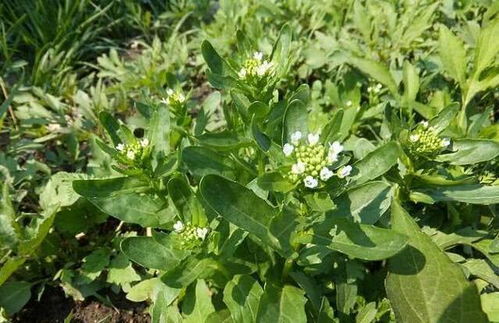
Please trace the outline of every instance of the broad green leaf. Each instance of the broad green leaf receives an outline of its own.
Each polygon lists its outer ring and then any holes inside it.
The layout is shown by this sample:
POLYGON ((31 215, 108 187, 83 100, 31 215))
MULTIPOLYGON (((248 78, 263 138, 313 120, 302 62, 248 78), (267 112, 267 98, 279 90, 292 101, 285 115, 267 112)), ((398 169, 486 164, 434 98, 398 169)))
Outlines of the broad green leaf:
POLYGON ((355 172, 352 177, 352 182, 356 184, 361 184, 381 176, 397 163, 400 151, 396 142, 390 142, 373 151, 353 165, 355 172))
POLYGON ((238 323, 232 319, 230 311, 226 309, 222 309, 222 310, 215 312, 211 313, 206 319, 205 323, 238 323))
POLYGON ((209 174, 216 174, 226 176, 233 178, 235 177, 235 165, 230 159, 208 148, 191 146, 183 149, 182 154, 182 160, 188 169, 195 177, 200 178, 209 174))
POLYGON ((455 104, 451 104, 438 113, 439 114, 428 123, 434 128, 437 133, 439 133, 446 129, 451 123, 454 119, 456 115, 459 110, 459 105, 455 104))
POLYGON ((51 177, 49 181, 43 190, 40 195, 40 204, 44 210, 53 205, 58 205, 61 207, 65 207, 73 205, 81 196, 75 192, 72 185, 74 180, 81 180, 89 178, 84 174, 78 174, 63 172, 59 172, 51 177))
POLYGON ((486 313, 489 321, 492 322, 499 322, 499 292, 494 292, 490 293, 485 293, 481 295, 481 301, 484 312, 486 313))
POLYGON ((367 74, 381 83, 387 87, 394 96, 398 96, 397 84, 396 83, 387 67, 381 63, 373 60, 356 57, 352 55, 349 58, 347 62, 351 64, 363 72, 367 74))
POLYGON ((11 315, 20 311, 29 300, 31 296, 31 284, 27 282, 21 281, 12 281, 4 284, 0 286, 0 307, 4 307, 8 315, 11 315))
POLYGON ((455 152, 439 155, 436 160, 443 162, 448 162, 454 165, 470 165, 495 159, 499 154, 499 142, 493 140, 481 139, 466 139, 462 140, 457 140, 452 143, 452 148, 455 152))
POLYGON ((307 109, 305 105, 302 101, 298 100, 293 100, 288 106, 285 113, 284 120, 284 128, 285 134, 283 142, 291 142, 291 136, 295 131, 300 131, 304 137, 308 132, 308 116, 307 109))
POLYGON ((196 286, 192 285, 187 289, 187 292, 182 304, 182 313, 184 317, 184 322, 189 323, 193 323, 204 322, 209 315, 216 311, 211 301, 211 297, 212 293, 209 289, 204 280, 201 279, 197 281, 196 286))
POLYGON ((134 302, 143 302, 152 299, 153 294, 154 290, 158 288, 159 286, 163 285, 160 278, 156 277, 144 280, 143 280, 132 287, 127 291, 126 297, 127 299, 134 302))
POLYGON ((256 322, 294 323, 308 322, 307 321, 305 310, 306 299, 303 291, 293 286, 287 285, 281 288, 268 283, 266 286, 260 302, 256 322))
POLYGON ((337 208, 330 212, 331 216, 349 216, 351 219, 364 224, 375 224, 383 214, 389 207, 391 202, 392 194, 391 186, 385 182, 377 181, 372 181, 350 189, 334 200, 337 208))
POLYGON ((73 188, 77 193, 86 198, 102 211, 127 223, 135 223, 145 227, 161 227, 172 220, 174 215, 168 208, 165 201, 151 193, 145 193, 148 189, 147 184, 131 177, 118 177, 118 178, 87 180, 79 180, 73 182, 73 188))
POLYGON ((22 266, 27 259, 28 258, 22 257, 10 257, 0 268, 0 286, 21 266, 22 266))
POLYGON ((230 74, 230 70, 227 64, 219 55, 213 47, 209 42, 205 40, 201 46, 201 51, 204 58, 208 66, 213 73, 220 75, 225 75, 230 74))
POLYGON ((285 178, 278 172, 269 172, 271 173, 266 173, 261 176, 257 179, 258 186, 267 191, 282 192, 286 193, 293 189, 295 185, 285 178))
POLYGON ((443 201, 453 201, 474 204, 490 205, 499 203, 499 186, 486 186, 477 184, 477 185, 438 186, 432 188, 418 189, 411 191, 411 199, 415 201, 419 201, 432 204, 433 203, 443 201))
POLYGON ((399 233, 393 230, 381 228, 370 225, 360 224, 352 222, 342 217, 326 216, 323 220, 313 225, 311 233, 306 233, 309 237, 311 243, 324 246, 352 257, 367 260, 380 260, 392 257, 399 252, 406 246, 408 239, 405 235, 399 233))
POLYGON ((414 66, 407 61, 405 61, 403 65, 403 74, 404 94, 404 98, 408 104, 415 101, 417 94, 419 90, 419 77, 418 72, 414 66))
POLYGON ((409 246, 396 256, 388 260, 388 266, 389 272, 385 282, 387 294, 393 307, 397 319, 404 322, 488 322, 481 308, 479 295, 475 285, 467 281, 462 270, 449 259, 447 255, 422 232, 416 223, 397 201, 393 201, 392 206, 392 228, 397 231, 409 237, 409 246))
POLYGON ((442 63, 445 70, 453 79, 457 81, 462 88, 464 88, 466 80, 466 54, 463 42, 448 29, 445 25, 440 25, 439 52, 442 63))
POLYGON ((197 257, 189 257, 183 260, 181 264, 174 269, 169 271, 162 276, 161 279, 164 283, 170 287, 177 288, 181 288, 186 287, 199 278, 203 278, 207 277, 217 269, 218 264, 214 259, 205 257, 201 255, 197 257))
POLYGON ((167 155, 170 149, 170 113, 166 108, 162 107, 158 107, 153 113, 150 121, 148 134, 150 145, 153 146, 155 157, 158 159, 162 158, 167 155))
POLYGON ((33 224, 29 227, 25 228, 25 240, 19 243, 18 249, 18 253, 25 256, 30 255, 36 251, 47 235, 52 227, 55 217, 59 208, 56 206, 51 206, 46 210, 42 211, 41 216, 36 219, 33 224))
POLYGON ((109 135, 111 139, 114 146, 118 145, 121 141, 117 133, 120 127, 118 122, 116 120, 109 112, 103 111, 99 113, 99 120, 109 135))
POLYGON ((340 110, 336 110, 331 119, 325 127, 321 133, 321 141, 324 142, 332 142, 340 139, 341 135, 340 131, 342 123, 344 112, 341 108, 340 110))
POLYGON ((256 316, 257 316, 260 299, 263 293, 263 290, 259 283, 250 276, 246 275, 237 275, 230 281, 225 286, 223 294, 223 300, 229 309, 232 317, 235 322, 248 323, 256 322, 256 316))
POLYGON ((277 214, 277 210, 258 197, 253 191, 237 183, 216 175, 208 175, 203 178, 200 184, 200 191, 203 197, 210 206, 220 215, 225 219, 243 229, 254 235, 264 242, 272 246, 276 245, 275 238, 271 237, 268 229, 273 216, 277 214))
POLYGON ((239 137, 235 134, 227 131, 211 133, 206 133, 201 135, 196 138, 201 145, 207 146, 213 149, 219 150, 230 150, 238 148, 249 145, 251 143, 248 139, 239 137))
POLYGON ((321 288, 317 284, 315 280, 302 272, 290 272, 290 275, 295 281, 304 291, 314 307, 316 311, 320 311, 321 305, 321 288))
POLYGON ((367 304, 357 313, 356 318, 356 323, 368 323, 375 322, 377 311, 375 302, 371 302, 367 304))
POLYGON ((149 268, 163 270, 173 270, 187 255, 187 253, 172 247, 171 244, 167 245, 159 243, 151 237, 131 237, 124 239, 121 243, 121 249, 126 256, 131 260, 149 269, 149 268))
POLYGON ((132 263, 128 259, 126 255, 122 253, 118 253, 111 261, 108 270, 106 281, 108 283, 115 284, 121 287, 126 290, 126 289, 130 288, 130 283, 142 280, 141 278, 132 266, 132 263))
POLYGON ((175 176, 167 183, 168 193, 176 208, 185 222, 189 222, 195 225, 202 226, 206 226, 206 218, 201 203, 188 184, 187 179, 183 176, 175 176))
POLYGON ((496 40, 496 38, 499 33, 499 20, 494 18, 489 25, 481 30, 477 45, 475 51, 474 66, 475 64, 474 72, 477 74, 472 77, 478 80, 480 76, 479 74, 487 68, 494 60, 499 52, 499 44, 496 40))

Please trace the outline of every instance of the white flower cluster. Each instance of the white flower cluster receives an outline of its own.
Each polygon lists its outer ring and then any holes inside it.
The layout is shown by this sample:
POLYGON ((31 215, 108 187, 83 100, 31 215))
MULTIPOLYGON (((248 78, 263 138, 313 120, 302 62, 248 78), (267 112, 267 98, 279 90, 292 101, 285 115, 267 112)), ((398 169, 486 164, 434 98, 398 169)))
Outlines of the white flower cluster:
POLYGON ((377 86, 369 86, 367 89, 368 93, 373 93, 377 94, 381 91, 382 87, 382 84, 378 83, 378 84, 375 85, 377 86))
POLYGON ((178 91, 175 91, 169 88, 166 92, 167 92, 167 97, 162 99, 161 102, 170 106, 177 106, 183 104, 186 100, 185 95, 178 91))
POLYGON ((338 142, 329 143, 329 147, 325 147, 323 144, 319 143, 320 135, 316 133, 309 133, 305 143, 302 139, 302 133, 298 131, 291 134, 291 143, 286 143, 283 147, 283 152, 286 157, 293 157, 296 161, 291 167, 291 171, 288 176, 293 182, 302 181, 306 188, 315 188, 319 186, 320 181, 325 182, 335 175, 342 179, 349 176, 352 169, 350 165, 342 167, 335 172, 329 167, 338 160, 339 155, 345 148, 338 142))
POLYGON ((409 136, 409 148, 413 153, 430 155, 438 153, 443 149, 447 148, 451 143, 450 138, 440 138, 437 133, 435 129, 429 125, 428 121, 422 121, 418 127, 414 130, 413 130, 409 136))
POLYGON ((173 226, 174 232, 180 236, 181 240, 181 244, 184 248, 188 248, 190 249, 199 246, 206 238, 208 234, 209 229, 205 227, 194 226, 189 223, 184 224, 183 222, 177 221, 173 226))
POLYGON ((128 159, 132 161, 134 161, 137 157, 141 157, 145 148, 149 145, 149 140, 146 138, 141 139, 137 144, 128 145, 124 145, 123 143, 118 144, 115 148, 119 152, 128 159))
POLYGON ((252 58, 248 59, 244 62, 242 67, 238 73, 239 78, 243 79, 254 78, 256 77, 261 78, 269 74, 270 74, 273 63, 267 61, 263 59, 263 54, 260 52, 255 52, 252 58))

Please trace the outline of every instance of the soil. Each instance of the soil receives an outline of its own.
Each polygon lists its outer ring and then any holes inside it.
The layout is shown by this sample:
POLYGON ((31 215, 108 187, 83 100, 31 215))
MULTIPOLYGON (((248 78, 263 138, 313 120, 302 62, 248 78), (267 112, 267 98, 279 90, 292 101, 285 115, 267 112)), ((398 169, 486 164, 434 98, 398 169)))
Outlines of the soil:
POLYGON ((39 302, 33 299, 25 306, 23 310, 14 317, 13 322, 32 323, 63 323, 66 319, 72 323, 149 323, 150 319, 149 315, 145 313, 146 303, 135 303, 128 301, 122 296, 118 296, 110 301, 115 306, 109 306, 102 304, 91 298, 82 302, 76 302, 69 298, 66 298, 62 289, 50 287, 43 294, 39 302))

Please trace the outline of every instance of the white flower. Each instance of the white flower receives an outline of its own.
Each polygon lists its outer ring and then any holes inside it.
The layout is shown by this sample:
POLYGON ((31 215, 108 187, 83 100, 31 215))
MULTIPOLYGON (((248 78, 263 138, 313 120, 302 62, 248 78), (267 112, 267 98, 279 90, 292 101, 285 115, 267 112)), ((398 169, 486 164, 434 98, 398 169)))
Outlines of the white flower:
POLYGON ((343 167, 338 171, 338 176, 339 178, 343 178, 349 176, 352 170, 352 166, 348 165, 343 167))
POLYGON ((166 90, 166 92, 168 96, 172 96, 174 93, 173 89, 169 88, 166 90))
POLYGON ((317 132, 316 134, 310 133, 307 138, 309 143, 309 145, 313 146, 317 144, 319 142, 320 136, 317 132))
POLYGON ((180 232, 184 230, 184 225, 181 221, 177 221, 173 226, 175 232, 180 232))
POLYGON ((253 54, 253 58, 256 60, 261 61, 263 58, 263 53, 261 52, 256 52, 253 54))
POLYGON ((421 121, 421 123, 420 123, 424 128, 428 128, 429 124, 428 121, 421 121))
POLYGON ((291 134, 291 142, 295 145, 297 145, 302 137, 302 133, 299 131, 297 131, 291 134))
POLYGON ((181 93, 179 93, 177 97, 178 101, 178 102, 182 103, 185 102, 185 96, 181 93))
POLYGON ((293 152, 294 150, 294 146, 292 144, 286 143, 283 147, 283 152, 286 157, 290 156, 293 152))
POLYGON ((336 141, 331 144, 330 145, 329 152, 333 152, 337 154, 341 153, 344 149, 343 145, 341 145, 341 143, 337 141, 336 141))
POLYGON ((304 185, 309 188, 314 188, 318 186, 318 180, 311 176, 307 176, 304 180, 304 185))
POLYGON ((116 150, 120 151, 121 153, 125 148, 124 144, 121 143, 116 146, 116 150))
POLYGON ((245 78, 247 74, 247 72, 245 68, 241 68, 241 69, 238 74, 239 77, 241 78, 245 78))
POLYGON ((269 71, 273 64, 267 61, 264 61, 263 63, 258 66, 257 71, 258 76, 263 76, 269 71))
POLYGON ((197 237, 203 240, 204 240, 208 232, 208 229, 206 228, 196 228, 196 233, 197 237))
POLYGON ((412 142, 416 142, 420 139, 420 135, 416 134, 412 134, 414 135, 410 135, 409 140, 412 142))
POLYGON ((353 105, 351 104, 353 104, 351 100, 349 100, 346 102, 346 106, 349 107, 353 105))
POLYGON ((294 174, 301 174, 306 171, 306 166, 303 162, 299 161, 297 163, 292 165, 291 173, 292 172, 294 174))
POLYGON ((146 147, 149 145, 149 140, 146 138, 144 138, 140 141, 140 145, 145 148, 146 147))
POLYGON ((47 126, 47 130, 51 132, 56 132, 60 130, 61 129, 61 125, 57 123, 52 123, 47 126))
POLYGON ((442 147, 447 147, 449 146, 451 142, 449 138, 443 138, 441 143, 442 147))
POLYGON ((337 161, 338 160, 338 156, 344 149, 344 147, 337 141, 336 141, 331 144, 330 145, 327 158, 329 164, 337 161))
POLYGON ((334 174, 329 168, 325 167, 321 169, 320 174, 320 178, 322 181, 326 181, 334 175, 334 174))
POLYGON ((127 151, 126 155, 128 159, 132 159, 131 160, 135 158, 135 152, 132 151, 132 150, 128 150, 130 151, 127 151))

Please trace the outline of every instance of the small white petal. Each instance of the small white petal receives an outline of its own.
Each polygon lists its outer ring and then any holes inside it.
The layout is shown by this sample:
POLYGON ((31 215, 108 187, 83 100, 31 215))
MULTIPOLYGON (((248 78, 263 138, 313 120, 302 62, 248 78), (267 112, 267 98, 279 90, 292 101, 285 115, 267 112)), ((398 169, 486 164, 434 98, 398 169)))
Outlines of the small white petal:
POLYGON ((412 135, 410 135, 409 140, 412 142, 416 142, 420 139, 420 135, 414 134, 412 135))
POLYGON ((294 146, 292 144, 286 143, 283 147, 283 151, 284 155, 288 157, 289 156, 293 153, 294 149, 294 146))
POLYGON ((197 237, 203 240, 204 240, 208 232, 208 229, 206 228, 198 228, 197 227, 196 232, 197 237))
POLYGON ((325 167, 321 169, 320 174, 320 178, 322 181, 326 181, 334 175, 334 174, 329 168, 325 167))
POLYGON ((336 141, 331 144, 330 145, 329 149, 329 153, 333 153, 337 155, 343 151, 344 149, 343 145, 341 145, 341 143, 337 141, 336 141))
POLYGON ((311 176, 307 176, 304 180, 304 185, 309 188, 314 188, 318 186, 318 180, 311 176))
POLYGON ((238 76, 241 78, 245 78, 247 74, 247 72, 245 68, 243 68, 239 71, 238 76))
POLYGON ((424 128, 428 128, 429 124, 428 121, 421 121, 421 123, 420 123, 424 128))
POLYGON ((170 96, 174 94, 174 91, 170 88, 169 87, 166 91, 167 95, 170 96))
POLYGON ((382 88, 382 84, 378 83, 376 86, 376 88, 380 90, 382 88))
POLYGON ((347 108, 348 107, 352 106, 353 102, 352 104, 352 101, 348 100, 346 103, 347 108))
POLYGON ((140 141, 140 145, 145 148, 146 147, 149 145, 149 140, 146 138, 144 138, 140 141))
POLYGON ((291 173, 292 172, 294 174, 301 174, 306 171, 306 166, 302 161, 301 163, 300 161, 295 164, 292 165, 291 173))
POLYGON ((263 59, 263 53, 261 52, 255 52, 253 56, 254 59, 260 61, 263 59))
POLYGON ((451 142, 449 138, 443 138, 441 143, 442 147, 447 147, 449 146, 451 142))
POLYGON ((309 143, 311 146, 315 145, 319 142, 320 136, 318 133, 314 134, 313 133, 309 133, 307 138, 309 143))
POLYGON ((337 161, 338 161, 338 154, 335 152, 330 150, 328 153, 327 158, 328 163, 331 164, 337 161))
POLYGON ((301 139, 302 137, 302 133, 299 131, 297 131, 291 134, 291 142, 295 145, 297 145, 301 139))
POLYGON ((129 150, 126 155, 128 159, 129 158, 130 159, 134 159, 135 157, 135 152, 134 152, 131 150, 129 150))
POLYGON ((120 151, 120 152, 124 150, 125 148, 124 144, 121 143, 116 146, 116 150, 120 151))
POLYGON ((182 93, 179 93, 178 96, 178 98, 177 98, 179 102, 180 103, 181 103, 185 102, 186 98, 185 97, 182 93))
POLYGON ((173 227, 175 231, 175 232, 179 232, 183 231, 184 227, 184 225, 181 221, 177 221, 173 226, 173 227))
POLYGON ((343 167, 338 171, 338 176, 339 178, 343 178, 349 176, 352 170, 352 166, 348 165, 343 167))

